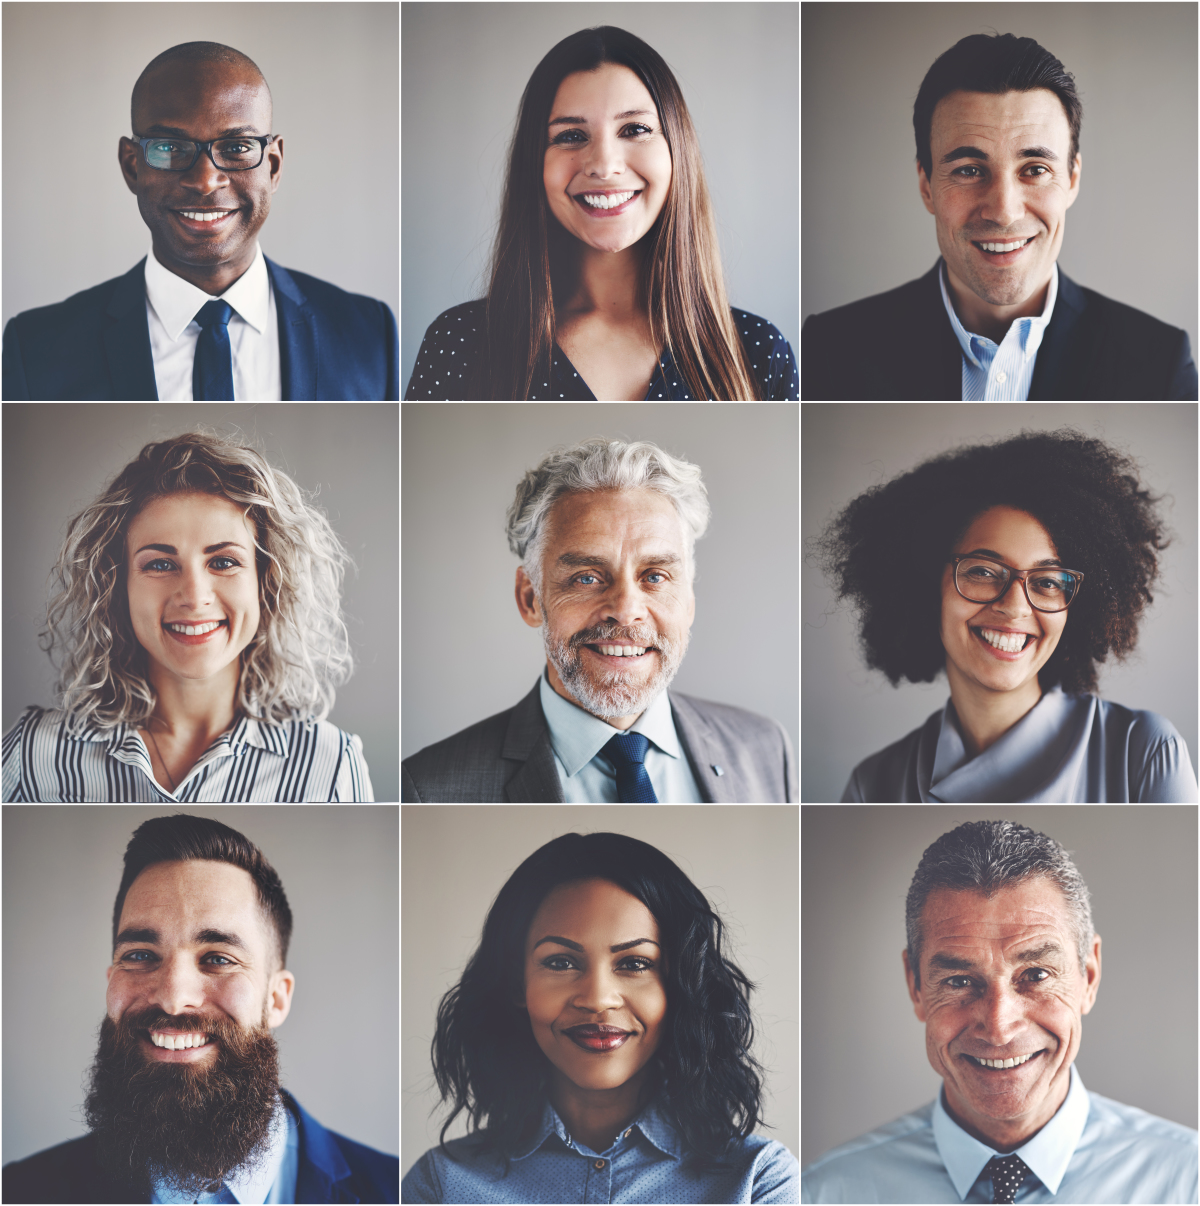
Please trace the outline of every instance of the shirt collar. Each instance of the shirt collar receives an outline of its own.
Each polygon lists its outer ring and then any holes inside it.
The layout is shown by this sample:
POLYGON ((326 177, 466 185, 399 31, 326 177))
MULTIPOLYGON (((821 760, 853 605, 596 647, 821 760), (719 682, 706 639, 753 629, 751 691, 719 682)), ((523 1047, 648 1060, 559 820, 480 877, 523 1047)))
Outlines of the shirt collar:
MULTIPOLYGON (((1052 273, 1043 312, 1040 316, 1030 316, 1014 320, 1004 338, 1003 343, 1018 342, 1026 360, 1037 352, 1043 339, 1045 330, 1052 317, 1058 290, 1058 271, 1056 261, 1052 267, 1052 273)), ((985 355, 990 363, 997 345, 985 337, 967 332, 958 317, 949 294, 946 281, 946 264, 942 259, 938 277, 945 308, 963 353, 977 368, 985 369, 980 357, 985 355)))
MULTIPOLYGON (((637 1129, 656 1149, 677 1160, 682 1155, 682 1141, 672 1125, 666 1119, 656 1102, 652 1102, 615 1139, 612 1150, 619 1149, 632 1138, 632 1131, 637 1129)), ((553 1134, 572 1151, 592 1152, 572 1138, 561 1118, 548 1100, 544 1106, 541 1122, 531 1139, 520 1147, 511 1157, 515 1160, 524 1159, 536 1152, 553 1134)))
MULTIPOLYGON (((247 748, 257 748, 286 759, 290 755, 292 743, 292 728, 288 725, 269 724, 243 715, 227 730, 218 737, 198 762, 197 766, 220 757, 241 755, 247 748)), ((90 726, 72 738, 77 740, 109 743, 108 756, 129 764, 143 765, 145 760, 145 742, 141 739, 137 725, 121 724, 112 729, 104 730, 90 726)), ((316 723, 310 718, 306 724, 316 723)))
MULTIPOLYGON (((1066 1098, 1049 1122, 1032 1138, 1014 1152, 1052 1193, 1056 1193, 1084 1130, 1090 1107, 1089 1096, 1074 1065, 1070 1069, 1070 1086, 1066 1098)), ((944 1087, 933 1107, 932 1128, 940 1156, 960 1199, 964 1200, 990 1159, 1001 1153, 970 1135, 951 1118, 943 1104, 944 1087)))
MULTIPOLYGON (((180 337, 204 304, 215 299, 209 294, 169 270, 158 261, 152 246, 144 268, 147 297, 169 338, 174 341, 180 337)), ((240 317, 261 334, 265 329, 268 320, 270 284, 264 254, 256 240, 254 258, 249 268, 219 297, 230 305, 240 317)))
MULTIPOLYGON (((568 777, 572 777, 588 765, 611 738, 623 732, 560 696, 549 683, 548 671, 543 671, 540 682, 540 701, 550 732, 551 744, 568 777)), ((659 694, 627 732, 638 732, 646 737, 663 753, 675 758, 682 758, 683 752, 675 729, 668 696, 665 690, 659 694)))

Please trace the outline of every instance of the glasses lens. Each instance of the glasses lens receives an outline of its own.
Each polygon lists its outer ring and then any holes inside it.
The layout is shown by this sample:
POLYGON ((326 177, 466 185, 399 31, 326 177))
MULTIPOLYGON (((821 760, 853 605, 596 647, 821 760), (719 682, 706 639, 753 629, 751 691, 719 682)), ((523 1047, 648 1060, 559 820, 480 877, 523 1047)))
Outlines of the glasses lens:
POLYGON ((1008 572, 1003 566, 991 561, 976 559, 967 559, 958 563, 957 572, 957 584, 964 596, 972 601, 989 602, 997 598, 1009 578, 1008 572))
POLYGON ((191 163, 195 155, 195 146, 193 142, 171 138, 162 138, 146 143, 145 153, 147 162, 154 167, 167 170, 185 170, 191 163))
MULTIPOLYGON (((971 601, 990 602, 996 599, 1009 581, 1010 574, 1006 567, 992 561, 972 558, 958 562, 957 585, 962 594, 971 601)), ((1040 610, 1055 611, 1064 609, 1070 604, 1079 582, 1070 572, 1055 570, 1043 570, 1029 574, 1026 583, 1031 602, 1040 610)))
POLYGON ((1069 572, 1053 570, 1055 571, 1041 571, 1028 577, 1027 586, 1031 600, 1036 606, 1051 611, 1064 609, 1070 603, 1076 588, 1076 579, 1069 572))
POLYGON ((233 170, 244 170, 258 166, 263 156, 263 145, 253 140, 233 138, 217 142, 213 147, 213 156, 219 166, 233 170))

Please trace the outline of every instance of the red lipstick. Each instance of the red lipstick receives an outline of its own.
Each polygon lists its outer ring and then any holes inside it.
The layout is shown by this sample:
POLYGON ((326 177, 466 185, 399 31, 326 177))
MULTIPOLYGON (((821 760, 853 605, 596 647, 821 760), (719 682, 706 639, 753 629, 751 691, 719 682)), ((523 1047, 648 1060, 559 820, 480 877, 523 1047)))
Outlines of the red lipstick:
POLYGON ((572 1042, 586 1050, 597 1052, 606 1052, 615 1050, 621 1046, 631 1037, 631 1033, 610 1026, 598 1025, 583 1025, 569 1028, 563 1032, 572 1042))

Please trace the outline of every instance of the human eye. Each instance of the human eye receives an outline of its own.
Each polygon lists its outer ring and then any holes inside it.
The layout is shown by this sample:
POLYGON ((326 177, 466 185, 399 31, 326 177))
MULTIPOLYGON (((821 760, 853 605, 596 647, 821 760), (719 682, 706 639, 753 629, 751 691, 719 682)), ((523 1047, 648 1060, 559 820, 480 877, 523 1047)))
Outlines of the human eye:
POLYGON ((575 585, 589 585, 590 583, 584 582, 584 579, 590 579, 594 582, 599 580, 597 576, 591 573, 583 573, 576 576, 572 581, 575 585))
POLYGON ((213 568, 222 569, 229 569, 239 567, 241 563, 234 559, 225 555, 221 555, 213 560, 210 564, 213 568), (220 566, 216 564, 219 561, 228 562, 228 565, 220 566))
POLYGON ((569 970, 575 967, 573 960, 568 956, 561 954, 557 954, 549 956, 541 961, 541 965, 551 971, 569 970))
POLYGON ((157 558, 152 561, 146 563, 143 567, 143 571, 156 573, 161 572, 169 572, 174 567, 173 563, 164 558, 157 558))
POLYGON ((218 953, 211 953, 203 957, 205 960, 214 959, 218 959, 223 962, 220 964, 216 964, 216 966, 233 966, 233 961, 227 957, 218 953))
POLYGON ((137 950, 124 953, 120 961, 135 964, 140 964, 150 960, 154 957, 151 952, 144 950, 137 950), (145 956, 145 959, 138 958, 138 956, 145 956))
POLYGON ((975 179, 982 174, 979 168, 974 165, 966 165, 952 170, 951 175, 960 177, 966 179, 975 179), (975 176, 968 176, 964 174, 969 172, 973 172, 978 174, 975 176))
POLYGON ((987 581, 997 576, 997 568, 984 565, 976 564, 970 566, 967 571, 969 577, 987 581))
POLYGON ((570 129, 562 132, 552 139, 552 144, 575 144, 585 137, 581 131, 577 129, 570 129), (576 138, 570 137, 573 135, 578 137, 576 138))
POLYGON ((1039 968, 1034 968, 1028 970, 1025 974, 1029 976, 1036 974, 1042 978, 1034 980, 1029 980, 1030 983, 1039 984, 1050 978, 1051 974, 1047 969, 1039 968))
POLYGON ((647 578, 656 577, 662 582, 668 581, 666 575, 661 571, 651 571, 646 576, 647 578))
POLYGON ((623 960, 620 965, 620 969, 639 974, 651 970, 654 966, 654 961, 644 957, 636 956, 623 960))
POLYGON ((633 135, 636 137, 640 137, 654 133, 652 129, 643 123, 633 123, 626 127, 624 132, 631 130, 638 130, 644 132, 644 134, 633 135))
POLYGON ((1030 167, 1029 171, 1038 170, 1039 174, 1036 178, 1040 178, 1041 175, 1046 175, 1050 174, 1050 169, 1045 165, 1035 164, 1030 167))
POLYGON ((955 990, 960 990, 971 986, 971 982, 970 977, 964 976, 954 976, 946 979, 943 983, 948 987, 955 990))

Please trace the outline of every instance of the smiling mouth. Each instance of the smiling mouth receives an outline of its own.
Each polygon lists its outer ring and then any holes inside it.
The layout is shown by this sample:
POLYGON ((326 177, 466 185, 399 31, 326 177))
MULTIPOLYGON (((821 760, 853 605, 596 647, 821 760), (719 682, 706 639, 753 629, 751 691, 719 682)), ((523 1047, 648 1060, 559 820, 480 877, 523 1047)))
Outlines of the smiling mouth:
POLYGON ((997 652, 1004 654, 1018 654, 1022 652, 1038 639, 1031 633, 1005 633, 1001 631, 980 626, 971 626, 972 633, 981 641, 997 652))
POLYGON ((563 1033, 576 1045, 593 1052, 605 1052, 615 1050, 621 1046, 631 1037, 631 1033, 608 1027, 586 1025, 567 1029, 563 1033))
POLYGON ((1007 1060, 989 1061, 964 1053, 964 1058, 973 1066, 987 1073, 1001 1073, 1011 1071, 1024 1066, 1043 1053, 1045 1048, 1027 1055, 1014 1057, 1007 1060))

